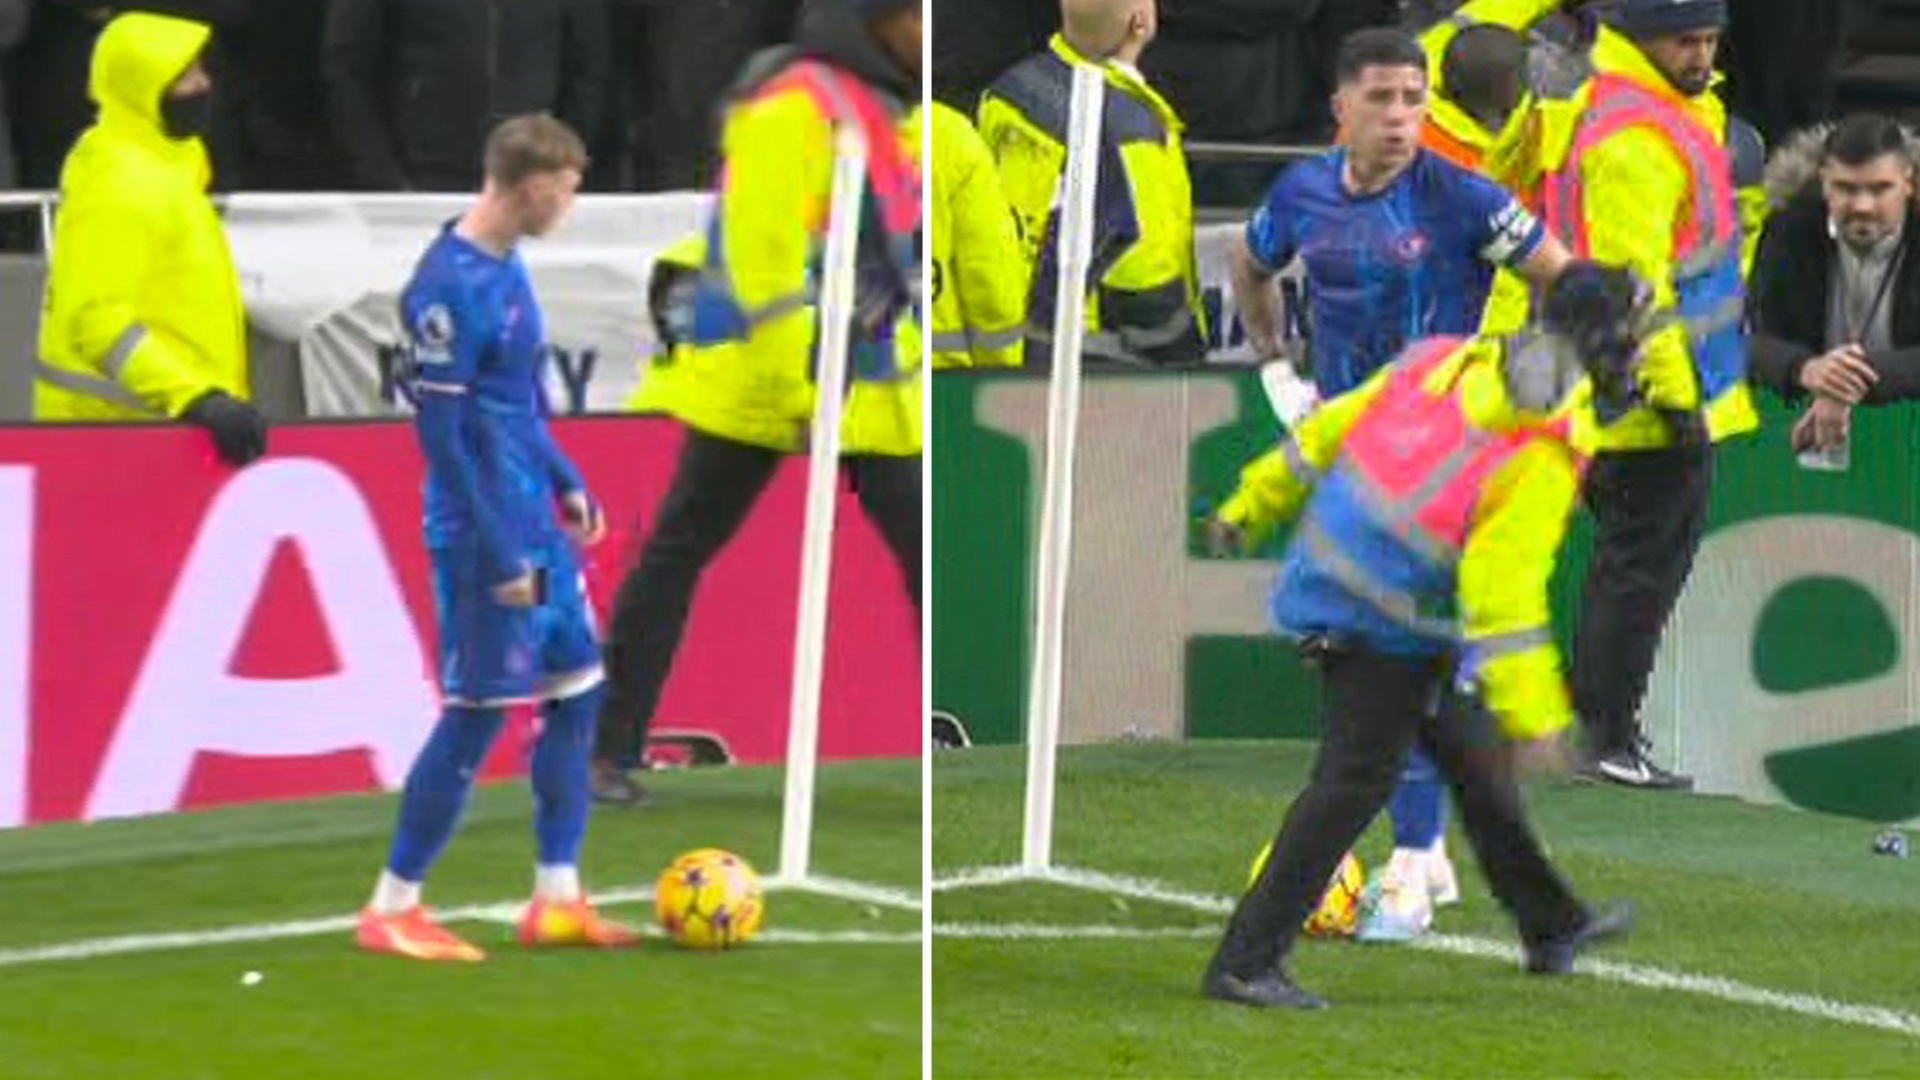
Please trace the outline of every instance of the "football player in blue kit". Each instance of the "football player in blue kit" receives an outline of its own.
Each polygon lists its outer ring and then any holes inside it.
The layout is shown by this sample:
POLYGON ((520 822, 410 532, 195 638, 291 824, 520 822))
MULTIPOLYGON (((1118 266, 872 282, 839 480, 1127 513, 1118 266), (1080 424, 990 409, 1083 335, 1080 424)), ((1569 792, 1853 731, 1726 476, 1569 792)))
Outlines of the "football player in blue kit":
POLYGON ((633 930, 600 918, 583 894, 577 861, 589 809, 588 758, 603 682, 598 641, 583 586, 578 548, 601 539, 605 522, 579 471, 550 436, 541 373, 545 336, 542 316, 516 243, 555 229, 573 203, 587 159, 579 137, 557 119, 531 115, 506 121, 492 133, 485 150, 486 187, 468 213, 446 226, 425 253, 401 296, 401 316, 412 347, 409 377, 417 405, 417 429, 426 464, 425 531, 433 566, 444 710, 407 777, 388 862, 360 919, 357 942, 366 949, 426 960, 477 961, 484 951, 437 924, 420 901, 423 878, 455 830, 476 773, 503 724, 506 705, 541 701, 541 725, 531 764, 538 856, 533 897, 518 927, 523 944, 622 946, 637 940, 633 930))

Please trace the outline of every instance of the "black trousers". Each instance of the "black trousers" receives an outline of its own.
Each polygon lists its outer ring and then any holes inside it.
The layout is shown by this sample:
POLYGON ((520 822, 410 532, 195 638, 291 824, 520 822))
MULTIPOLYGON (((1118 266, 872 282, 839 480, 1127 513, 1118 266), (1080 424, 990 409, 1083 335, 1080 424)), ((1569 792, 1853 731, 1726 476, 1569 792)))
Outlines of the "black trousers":
POLYGON ((1546 857, 1525 820, 1520 794, 1488 713, 1449 693, 1449 664, 1444 659, 1389 656, 1351 648, 1334 651, 1323 659, 1325 733, 1307 786, 1287 811, 1265 870, 1237 905, 1214 961, 1216 967, 1249 979, 1284 961, 1341 859, 1387 803, 1404 767, 1410 745, 1418 738, 1448 782, 1474 852, 1496 896, 1517 921, 1523 940, 1534 941, 1569 933, 1583 924, 1588 914, 1546 857))
MULTIPOLYGON (((784 459, 778 452, 688 430, 655 528, 616 595, 604 654, 609 688, 598 722, 595 756, 626 762, 639 753, 684 630, 692 598, 703 570, 739 528, 784 459)), ((920 457, 872 456, 845 457, 842 464, 864 511, 878 528, 901 570, 911 600, 918 611, 921 598, 922 479, 920 457)))
POLYGON ((1584 495, 1596 524, 1595 554, 1585 582, 1573 651, 1572 692, 1591 750, 1603 754, 1627 750, 1640 735, 1639 714, 1663 631, 1686 581, 1705 529, 1712 479, 1712 447, 1704 445, 1598 454, 1588 470, 1584 495))

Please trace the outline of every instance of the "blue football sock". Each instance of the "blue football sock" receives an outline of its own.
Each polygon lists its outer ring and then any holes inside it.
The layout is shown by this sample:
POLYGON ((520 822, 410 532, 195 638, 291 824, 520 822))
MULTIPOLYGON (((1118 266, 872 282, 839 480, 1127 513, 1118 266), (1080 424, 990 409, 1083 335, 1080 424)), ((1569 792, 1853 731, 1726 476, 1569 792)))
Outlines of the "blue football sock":
POLYGON ((449 705, 445 710, 408 774, 400 807, 399 817, 387 868, 399 878, 419 883, 455 832, 476 772, 505 720, 499 708, 479 708, 449 705))
POLYGON ((535 801, 535 824, 541 866, 576 864, 590 806, 588 766, 594 738, 596 720, 605 689, 604 684, 572 696, 542 704, 543 727, 532 756, 531 775, 535 801))
POLYGON ((1406 768, 1389 804, 1396 848, 1426 849, 1432 846, 1444 832, 1446 787, 1431 759, 1419 746, 1411 750, 1406 768))

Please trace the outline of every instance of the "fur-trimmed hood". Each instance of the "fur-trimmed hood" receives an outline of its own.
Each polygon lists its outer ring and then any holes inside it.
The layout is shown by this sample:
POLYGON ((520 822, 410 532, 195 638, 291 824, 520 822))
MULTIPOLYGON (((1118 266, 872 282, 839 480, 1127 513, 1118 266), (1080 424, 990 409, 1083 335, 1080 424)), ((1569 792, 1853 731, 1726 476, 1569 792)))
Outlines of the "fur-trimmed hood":
MULTIPOLYGON (((1777 209, 1784 206, 1814 182, 1817 176, 1826 140, 1837 124, 1833 122, 1824 122, 1794 133, 1778 145, 1770 156, 1765 169, 1764 182, 1770 208, 1777 209)), ((1902 130, 1911 145, 1920 145, 1920 133, 1910 126, 1902 125, 1902 130)))

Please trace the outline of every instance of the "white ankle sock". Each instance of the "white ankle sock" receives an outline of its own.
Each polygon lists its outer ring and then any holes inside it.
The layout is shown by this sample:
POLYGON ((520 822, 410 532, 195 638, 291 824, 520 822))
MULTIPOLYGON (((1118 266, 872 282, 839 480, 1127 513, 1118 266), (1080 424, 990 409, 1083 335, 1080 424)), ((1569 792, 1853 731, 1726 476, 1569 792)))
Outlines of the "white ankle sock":
POLYGON ((1424 882, 1428 864, 1429 851, 1425 849, 1405 848, 1395 848, 1389 860, 1387 873, 1396 881, 1403 884, 1410 884, 1417 881, 1424 882))
POLYGON ((536 870, 535 894, 540 898, 554 903, 571 903, 580 899, 582 894, 578 868, 574 865, 537 865, 536 870))
POLYGON ((384 915, 395 915, 405 912, 420 903, 421 883, 405 881, 390 870, 382 870, 369 904, 378 913, 384 915))

